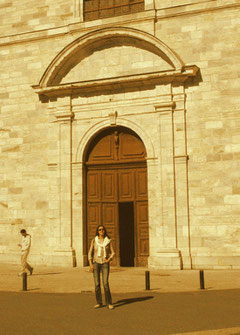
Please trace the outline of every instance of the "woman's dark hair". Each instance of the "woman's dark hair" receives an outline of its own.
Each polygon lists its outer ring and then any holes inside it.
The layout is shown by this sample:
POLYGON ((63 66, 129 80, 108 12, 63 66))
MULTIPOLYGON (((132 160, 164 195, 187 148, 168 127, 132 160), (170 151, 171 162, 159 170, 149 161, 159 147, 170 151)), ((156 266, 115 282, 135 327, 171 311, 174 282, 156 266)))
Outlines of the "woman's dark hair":
POLYGON ((26 230, 25 229, 21 229, 20 233, 26 233, 26 230))
POLYGON ((99 231, 98 231, 100 227, 103 227, 104 229, 104 237, 108 237, 110 240, 109 234, 108 236, 107 231, 105 227, 105 226, 100 224, 100 225, 97 226, 96 231, 96 236, 99 236, 99 231))

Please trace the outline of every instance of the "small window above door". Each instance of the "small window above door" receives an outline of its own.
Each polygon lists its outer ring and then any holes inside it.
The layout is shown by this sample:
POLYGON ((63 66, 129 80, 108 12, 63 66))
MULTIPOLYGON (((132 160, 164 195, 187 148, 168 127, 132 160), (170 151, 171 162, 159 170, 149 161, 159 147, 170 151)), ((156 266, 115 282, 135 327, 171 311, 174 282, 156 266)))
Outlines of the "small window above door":
POLYGON ((84 0, 84 4, 83 8, 84 12, 84 21, 90 21, 105 18, 118 16, 126 14, 134 13, 144 11, 144 0, 84 0))

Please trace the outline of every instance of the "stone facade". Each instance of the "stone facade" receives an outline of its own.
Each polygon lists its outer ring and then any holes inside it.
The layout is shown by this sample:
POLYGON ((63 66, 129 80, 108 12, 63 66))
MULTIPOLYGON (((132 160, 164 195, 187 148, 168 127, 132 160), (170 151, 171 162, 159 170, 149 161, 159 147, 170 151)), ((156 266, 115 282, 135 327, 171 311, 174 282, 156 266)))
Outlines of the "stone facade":
POLYGON ((1 25, 0 30, 0 97, 1 101, 0 110, 0 212, 0 262, 19 263, 19 256, 17 246, 20 229, 25 228, 32 236, 31 264, 72 265, 86 265, 83 179, 84 151, 91 138, 98 132, 113 125, 130 128, 142 139, 147 151, 149 222, 149 267, 168 269, 191 268, 240 268, 240 178, 240 119, 239 115, 240 63, 239 55, 240 37, 239 0, 198 1, 180 0, 177 5, 171 0, 145 0, 145 11, 99 20, 83 22, 83 0, 52 0, 33 1, 21 0, 21 8, 17 0, 2 0, 0 6, 1 25))

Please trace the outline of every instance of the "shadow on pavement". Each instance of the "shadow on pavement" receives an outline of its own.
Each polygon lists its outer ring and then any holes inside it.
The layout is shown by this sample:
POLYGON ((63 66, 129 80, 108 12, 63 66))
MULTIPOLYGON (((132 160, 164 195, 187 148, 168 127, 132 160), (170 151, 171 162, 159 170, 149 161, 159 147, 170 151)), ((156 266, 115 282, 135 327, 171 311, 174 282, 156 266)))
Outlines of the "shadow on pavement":
POLYGON ((116 302, 114 304, 115 307, 120 307, 124 305, 133 303, 140 302, 154 298, 154 296, 145 296, 147 297, 143 297, 131 298, 119 300, 116 302))
POLYGON ((35 273, 31 276, 33 277, 34 276, 39 276, 50 275, 54 275, 61 274, 64 272, 58 272, 54 273, 35 273))
POLYGON ((27 289, 27 291, 36 291, 41 289, 39 288, 30 288, 32 289, 27 289))

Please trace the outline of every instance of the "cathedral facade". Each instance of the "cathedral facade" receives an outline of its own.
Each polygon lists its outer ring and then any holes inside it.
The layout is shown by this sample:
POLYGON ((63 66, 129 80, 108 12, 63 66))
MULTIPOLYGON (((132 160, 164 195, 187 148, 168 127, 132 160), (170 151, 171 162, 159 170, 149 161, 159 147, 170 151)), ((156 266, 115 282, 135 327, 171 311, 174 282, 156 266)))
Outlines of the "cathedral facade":
POLYGON ((240 268, 240 126, 239 93, 240 59, 239 55, 240 39, 239 0, 181 0, 176 2, 169 0, 64 0, 21 1, 21 8, 17 0, 2 0, 0 7, 0 82, 0 142, 0 185, 0 229, 1 235, 0 262, 19 263, 18 241, 20 229, 25 228, 32 237, 30 264, 74 266, 86 266, 88 248, 99 224, 104 224, 112 240, 116 255, 113 266, 137 266, 164 269, 229 269, 240 268))

